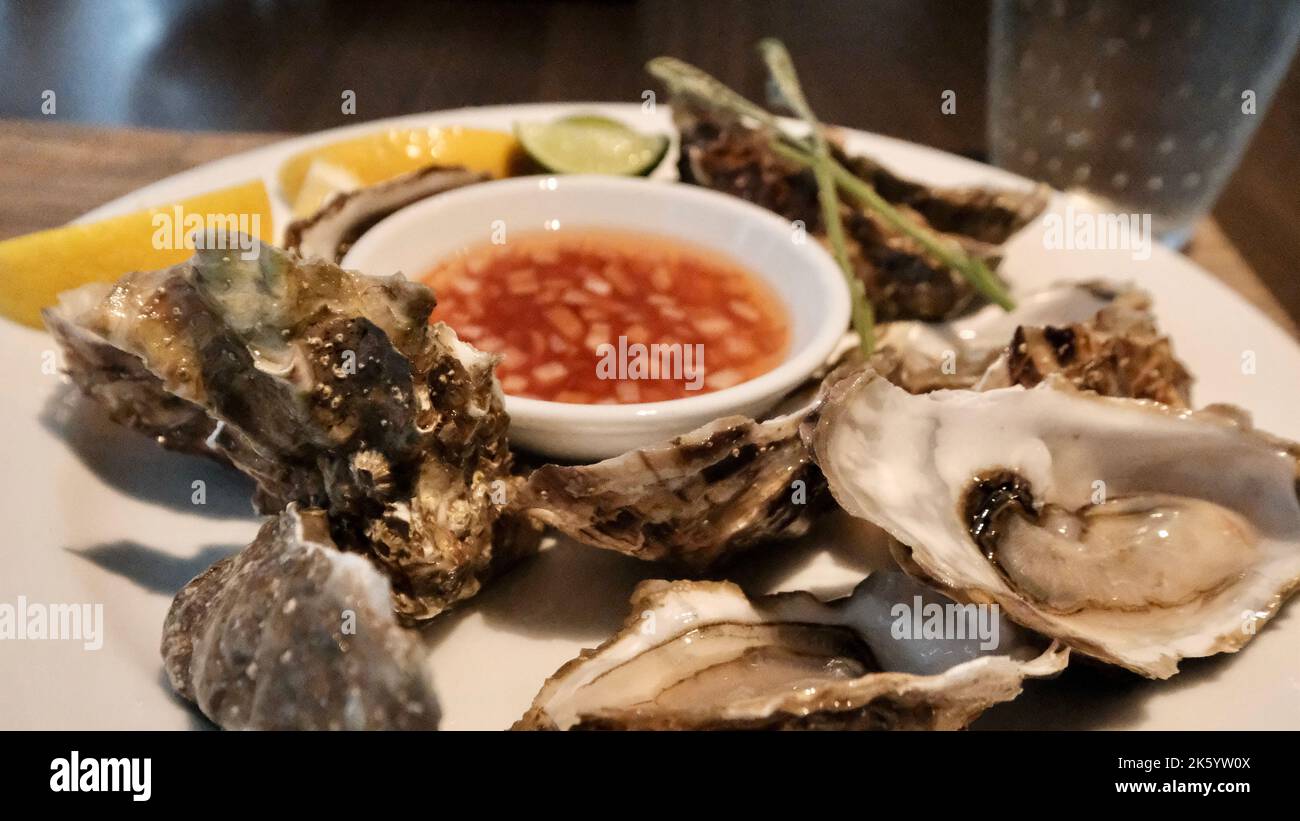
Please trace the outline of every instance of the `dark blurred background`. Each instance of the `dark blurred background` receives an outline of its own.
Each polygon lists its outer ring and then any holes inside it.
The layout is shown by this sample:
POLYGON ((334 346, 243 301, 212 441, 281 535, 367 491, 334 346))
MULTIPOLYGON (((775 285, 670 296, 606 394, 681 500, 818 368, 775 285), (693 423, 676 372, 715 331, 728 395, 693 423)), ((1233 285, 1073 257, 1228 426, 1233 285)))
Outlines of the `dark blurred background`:
MULTIPOLYGON (((749 96, 762 97, 764 73, 753 46, 761 36, 776 35, 788 44, 820 118, 980 158, 986 155, 985 116, 988 3, 975 0, 463 0, 459 2, 342 2, 286 0, 0 0, 0 117, 40 119, 41 92, 57 92, 57 120, 159 128, 304 132, 378 117, 458 106, 531 101, 594 100, 636 101, 651 84, 641 66, 654 55, 673 54, 699 65, 749 96), (957 114, 940 114, 940 93, 947 88, 957 92, 957 114), (357 117, 340 113, 340 93, 356 91, 357 117)), ((1300 170, 1300 67, 1293 64, 1235 177, 1213 213, 1225 232, 1292 314, 1300 319, 1300 170)))

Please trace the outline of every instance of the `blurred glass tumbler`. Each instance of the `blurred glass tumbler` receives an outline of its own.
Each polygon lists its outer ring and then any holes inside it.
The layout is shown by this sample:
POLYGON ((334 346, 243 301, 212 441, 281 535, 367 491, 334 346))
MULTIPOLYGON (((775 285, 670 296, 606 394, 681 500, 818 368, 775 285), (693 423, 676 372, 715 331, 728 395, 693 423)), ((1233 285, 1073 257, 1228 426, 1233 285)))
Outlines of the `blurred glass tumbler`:
POLYGON ((1300 0, 995 0, 991 27, 989 137, 994 164, 1063 189, 1082 188, 1102 201, 1105 210, 1151 215, 1154 233, 1164 243, 1180 247, 1189 237, 1194 221, 1208 211, 1234 170, 1287 67, 1300 35, 1300 0))

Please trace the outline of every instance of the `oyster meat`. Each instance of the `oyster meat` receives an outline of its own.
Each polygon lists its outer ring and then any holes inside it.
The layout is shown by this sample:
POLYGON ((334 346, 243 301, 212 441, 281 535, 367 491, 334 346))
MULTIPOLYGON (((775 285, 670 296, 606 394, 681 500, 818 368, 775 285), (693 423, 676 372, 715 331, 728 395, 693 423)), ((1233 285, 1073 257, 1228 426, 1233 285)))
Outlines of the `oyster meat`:
POLYGON ((129 274, 115 284, 94 284, 63 295, 59 307, 45 310, 46 323, 63 349, 70 377, 117 421, 158 436, 162 444, 225 460, 257 480, 256 509, 276 513, 292 502, 327 511, 339 546, 369 553, 390 572, 396 608, 407 618, 424 620, 477 591, 482 580, 512 558, 535 549, 539 532, 527 521, 501 510, 515 483, 506 438, 508 421, 493 370, 497 359, 460 341, 448 326, 427 324, 435 301, 429 289, 400 277, 371 278, 259 244, 254 258, 216 249, 198 251, 192 260, 165 270, 129 274))
POLYGON ((805 432, 836 499, 848 512, 881 526, 900 542, 901 564, 962 601, 999 603, 1010 618, 1096 658, 1157 679, 1177 673, 1179 659, 1238 651, 1300 585, 1300 502, 1297 498, 1297 445, 1253 430, 1244 411, 1216 408, 1193 412, 1145 401, 1104 397, 1076 390, 1059 374, 1030 389, 1015 387, 980 392, 955 390, 912 396, 868 368, 833 386, 821 411, 806 423, 805 432))
POLYGON ((366 557, 341 551, 331 541, 329 522, 323 511, 291 507, 265 523, 255 541, 241 552, 219 562, 186 585, 173 602, 164 626, 162 653, 168 677, 177 692, 195 703, 213 722, 226 729, 434 729, 440 716, 429 678, 427 652, 417 631, 399 626, 392 611, 388 581, 366 557))
POLYGON ((1025 677, 1054 675, 1066 665, 1068 653, 1056 644, 1046 650, 998 616, 994 607, 984 611, 996 628, 969 637, 934 640, 899 632, 900 610, 953 603, 894 571, 870 575, 850 596, 827 604, 805 592, 750 598, 731 582, 646 581, 636 588, 625 628, 606 642, 563 666, 545 685, 515 729, 959 729, 990 706, 1016 697, 1025 677))

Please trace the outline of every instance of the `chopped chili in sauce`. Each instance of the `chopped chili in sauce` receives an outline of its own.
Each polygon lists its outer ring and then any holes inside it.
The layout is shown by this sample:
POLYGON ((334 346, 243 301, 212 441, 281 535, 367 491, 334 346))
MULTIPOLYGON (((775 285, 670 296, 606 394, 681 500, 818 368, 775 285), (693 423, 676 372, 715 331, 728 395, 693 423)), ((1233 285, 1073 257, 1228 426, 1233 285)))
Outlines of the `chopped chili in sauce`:
POLYGON ((567 403, 600 404, 664 401, 729 387, 771 370, 783 360, 789 346, 789 315, 768 286, 735 262, 715 252, 656 235, 592 229, 511 236, 506 244, 474 247, 438 265, 423 280, 433 288, 439 301, 430 321, 445 321, 475 347, 505 356, 497 372, 506 394, 567 403))

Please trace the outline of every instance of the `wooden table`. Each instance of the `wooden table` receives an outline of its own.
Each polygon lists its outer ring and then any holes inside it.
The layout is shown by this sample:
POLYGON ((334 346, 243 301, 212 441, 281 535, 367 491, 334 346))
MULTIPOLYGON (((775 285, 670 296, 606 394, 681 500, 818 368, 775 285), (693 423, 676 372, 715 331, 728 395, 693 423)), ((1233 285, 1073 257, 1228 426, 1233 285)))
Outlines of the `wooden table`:
MULTIPOLYGON (((271 133, 228 133, 99 128, 56 123, 0 120, 0 189, 0 239, 59 225, 116 197, 193 166, 290 136, 271 133)), ((1190 257, 1243 295, 1293 336, 1300 336, 1294 321, 1213 220, 1201 223, 1189 250, 1190 257)))

